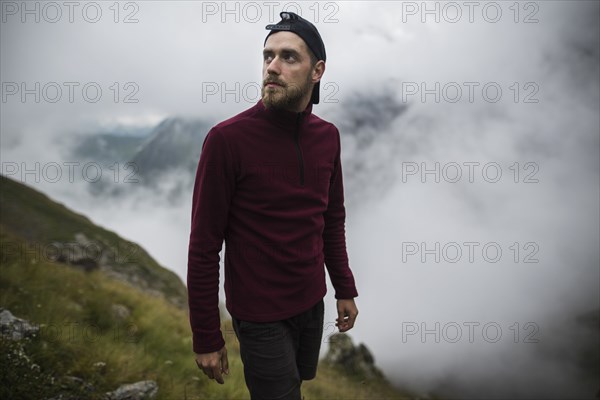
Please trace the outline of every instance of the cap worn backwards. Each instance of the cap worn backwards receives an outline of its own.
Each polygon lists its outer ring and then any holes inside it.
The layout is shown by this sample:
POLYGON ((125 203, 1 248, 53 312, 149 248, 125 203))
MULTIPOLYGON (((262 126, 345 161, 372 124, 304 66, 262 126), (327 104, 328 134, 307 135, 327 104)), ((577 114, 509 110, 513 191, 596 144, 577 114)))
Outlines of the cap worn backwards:
MULTIPOLYGON (((326 56, 325 47, 321 37, 316 27, 310 22, 298 15, 292 12, 281 12, 279 16, 283 19, 276 24, 269 24, 264 28, 271 31, 265 39, 265 45, 269 36, 275 32, 284 31, 289 31, 294 33, 301 37, 318 60, 326 61, 326 56)), ((314 86, 311 99, 311 103, 315 104, 319 104, 319 94, 320 82, 316 82, 314 86)))

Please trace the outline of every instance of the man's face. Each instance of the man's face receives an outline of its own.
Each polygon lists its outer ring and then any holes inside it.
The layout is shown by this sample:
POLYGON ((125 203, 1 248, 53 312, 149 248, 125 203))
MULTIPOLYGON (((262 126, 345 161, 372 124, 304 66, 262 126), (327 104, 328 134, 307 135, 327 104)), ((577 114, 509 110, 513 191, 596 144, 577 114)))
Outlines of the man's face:
POLYGON ((274 33, 267 38, 263 52, 263 86, 261 91, 263 103, 267 107, 297 111, 303 111, 312 93, 313 83, 320 79, 320 74, 315 78, 308 48, 302 39, 294 33, 282 31, 274 33))

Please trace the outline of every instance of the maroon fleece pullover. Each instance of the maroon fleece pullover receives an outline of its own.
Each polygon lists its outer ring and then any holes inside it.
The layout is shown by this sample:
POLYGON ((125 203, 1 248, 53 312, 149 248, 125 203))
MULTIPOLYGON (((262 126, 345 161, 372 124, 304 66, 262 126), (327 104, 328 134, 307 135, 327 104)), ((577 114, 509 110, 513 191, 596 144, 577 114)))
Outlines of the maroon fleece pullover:
POLYGON ((218 297, 220 250, 225 240, 224 284, 227 311, 238 319, 256 322, 269 322, 288 318, 308 310, 326 295, 326 287, 324 265, 326 265, 337 299, 349 299, 358 296, 353 275, 348 264, 345 235, 345 214, 339 132, 335 126, 312 114, 312 103, 301 113, 265 108, 261 99, 253 107, 213 127, 206 136, 198 166, 193 194, 192 217, 187 276, 191 328, 193 333, 193 349, 195 353, 206 353, 220 350, 225 344, 220 327, 218 297))

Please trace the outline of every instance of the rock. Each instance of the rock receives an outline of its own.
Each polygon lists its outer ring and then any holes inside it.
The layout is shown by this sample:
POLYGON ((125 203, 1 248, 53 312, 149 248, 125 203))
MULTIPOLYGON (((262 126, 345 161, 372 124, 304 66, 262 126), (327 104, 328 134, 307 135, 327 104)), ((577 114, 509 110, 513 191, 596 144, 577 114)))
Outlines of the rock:
POLYGON ((53 242, 52 245, 56 253, 52 256, 52 260, 58 262, 80 267, 81 268, 86 271, 91 271, 99 267, 98 262, 99 255, 102 253, 102 248, 96 243, 87 239, 83 233, 76 233, 74 242, 53 242))
POLYGON ((4 337, 13 340, 20 340, 26 337, 34 336, 39 331, 39 327, 31 324, 27 321, 23 319, 15 317, 10 311, 2 308, 0 308, 0 334, 4 337))
POLYGON ((118 319, 123 321, 128 319, 130 317, 131 313, 131 312, 127 306, 120 304, 114 304, 110 307, 112 308, 113 315, 118 319))
POLYGON ((158 392, 158 386, 156 382, 151 380, 147 380, 129 384, 121 385, 118 389, 112 392, 106 393, 107 400, 145 400, 154 399, 158 392))
POLYGON ((329 349, 323 361, 331 365, 341 368, 351 374, 357 375, 366 379, 380 378, 384 377, 383 373, 376 367, 374 357, 367 347, 362 343, 355 347, 349 335, 340 333, 330 336, 329 349))

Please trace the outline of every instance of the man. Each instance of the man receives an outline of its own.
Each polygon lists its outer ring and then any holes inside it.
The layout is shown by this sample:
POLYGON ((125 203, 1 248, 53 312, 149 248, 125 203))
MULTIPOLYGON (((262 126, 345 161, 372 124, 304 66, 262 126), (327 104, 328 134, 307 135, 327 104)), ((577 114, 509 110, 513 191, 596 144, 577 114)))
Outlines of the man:
POLYGON ((312 105, 319 102, 319 82, 325 70, 325 47, 315 26, 294 13, 282 11, 280 23, 266 27, 270 32, 264 42, 262 98, 253 107, 213 127, 204 142, 194 188, 188 270, 189 307, 196 363, 209 378, 224 384, 223 374, 229 374, 227 353, 221 330, 218 305, 219 253, 225 240, 225 284, 226 302, 240 346, 246 383, 253 399, 300 399, 300 383, 315 377, 323 329, 323 301, 326 291, 324 263, 334 287, 338 313, 337 325, 341 333, 353 328, 358 311, 353 298, 358 295, 348 261, 345 237, 345 214, 339 133, 336 127, 312 114, 312 105))

